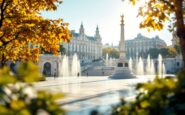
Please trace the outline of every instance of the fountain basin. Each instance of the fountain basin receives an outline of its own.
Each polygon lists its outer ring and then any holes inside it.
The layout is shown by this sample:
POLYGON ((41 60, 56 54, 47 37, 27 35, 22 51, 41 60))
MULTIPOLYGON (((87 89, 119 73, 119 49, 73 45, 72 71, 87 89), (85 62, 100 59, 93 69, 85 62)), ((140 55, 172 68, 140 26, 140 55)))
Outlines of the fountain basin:
POLYGON ((129 79, 136 78, 132 72, 130 71, 128 67, 118 67, 114 70, 116 71, 108 78, 113 79, 129 79))

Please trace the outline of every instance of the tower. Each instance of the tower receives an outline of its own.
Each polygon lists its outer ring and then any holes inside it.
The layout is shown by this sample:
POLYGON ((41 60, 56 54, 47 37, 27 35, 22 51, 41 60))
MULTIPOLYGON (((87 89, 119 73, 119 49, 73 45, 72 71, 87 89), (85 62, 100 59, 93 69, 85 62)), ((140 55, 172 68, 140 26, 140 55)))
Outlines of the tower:
POLYGON ((125 58, 125 42, 124 29, 124 15, 121 15, 121 25, 120 23, 121 29, 121 34, 119 43, 119 47, 120 57, 118 57, 122 60, 126 59, 125 58))
POLYGON ((83 24, 82 22, 80 28, 79 33, 80 35, 84 35, 85 34, 83 24))
POLYGON ((99 28, 97 24, 95 35, 96 40, 97 38, 101 43, 101 37, 99 32, 99 28))

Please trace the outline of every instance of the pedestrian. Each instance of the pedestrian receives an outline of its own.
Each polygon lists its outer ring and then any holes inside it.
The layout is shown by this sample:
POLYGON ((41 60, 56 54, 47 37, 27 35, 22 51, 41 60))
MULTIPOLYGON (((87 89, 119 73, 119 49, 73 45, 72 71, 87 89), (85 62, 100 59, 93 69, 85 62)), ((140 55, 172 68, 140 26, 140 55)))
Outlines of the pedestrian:
POLYGON ((79 77, 80 73, 79 75, 79 71, 77 74, 77 77, 79 77))
POLYGON ((54 80, 56 77, 56 73, 54 73, 54 80))

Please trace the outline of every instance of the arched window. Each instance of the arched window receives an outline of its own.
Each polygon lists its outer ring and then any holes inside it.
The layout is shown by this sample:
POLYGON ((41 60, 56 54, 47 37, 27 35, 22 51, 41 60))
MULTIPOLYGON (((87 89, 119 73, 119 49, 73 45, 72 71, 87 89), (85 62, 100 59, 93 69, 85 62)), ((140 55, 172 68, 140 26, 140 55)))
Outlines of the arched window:
POLYGON ((52 76, 51 75, 51 64, 48 62, 47 61, 44 65, 43 74, 48 77, 52 76))

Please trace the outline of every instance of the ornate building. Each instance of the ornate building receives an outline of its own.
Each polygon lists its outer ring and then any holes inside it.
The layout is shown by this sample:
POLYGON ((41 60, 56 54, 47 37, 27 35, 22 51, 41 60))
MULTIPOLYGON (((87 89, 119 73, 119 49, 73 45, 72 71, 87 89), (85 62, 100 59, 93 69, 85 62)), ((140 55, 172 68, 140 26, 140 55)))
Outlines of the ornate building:
POLYGON ((131 40, 126 40, 125 46, 126 48, 126 54, 127 58, 131 58, 130 57, 134 58, 137 56, 135 55, 140 55, 144 53, 146 53, 150 50, 148 49, 155 48, 162 48, 166 47, 166 43, 161 39, 160 40, 159 36, 157 36, 153 38, 148 38, 140 34, 138 34, 137 37, 131 40))
POLYGON ((172 47, 175 47, 175 45, 179 45, 179 38, 176 33, 177 32, 173 32, 172 35, 172 47))
POLYGON ((102 58, 102 39, 100 35, 98 26, 97 25, 96 31, 94 36, 88 36, 85 34, 85 30, 83 26, 83 24, 81 24, 79 31, 79 33, 76 33, 74 30, 72 31, 71 32, 73 36, 73 38, 70 43, 63 43, 63 44, 66 49, 67 55, 69 56, 73 56, 75 52, 78 56, 78 57, 81 61, 81 63, 90 62, 94 60, 96 60, 102 58))

